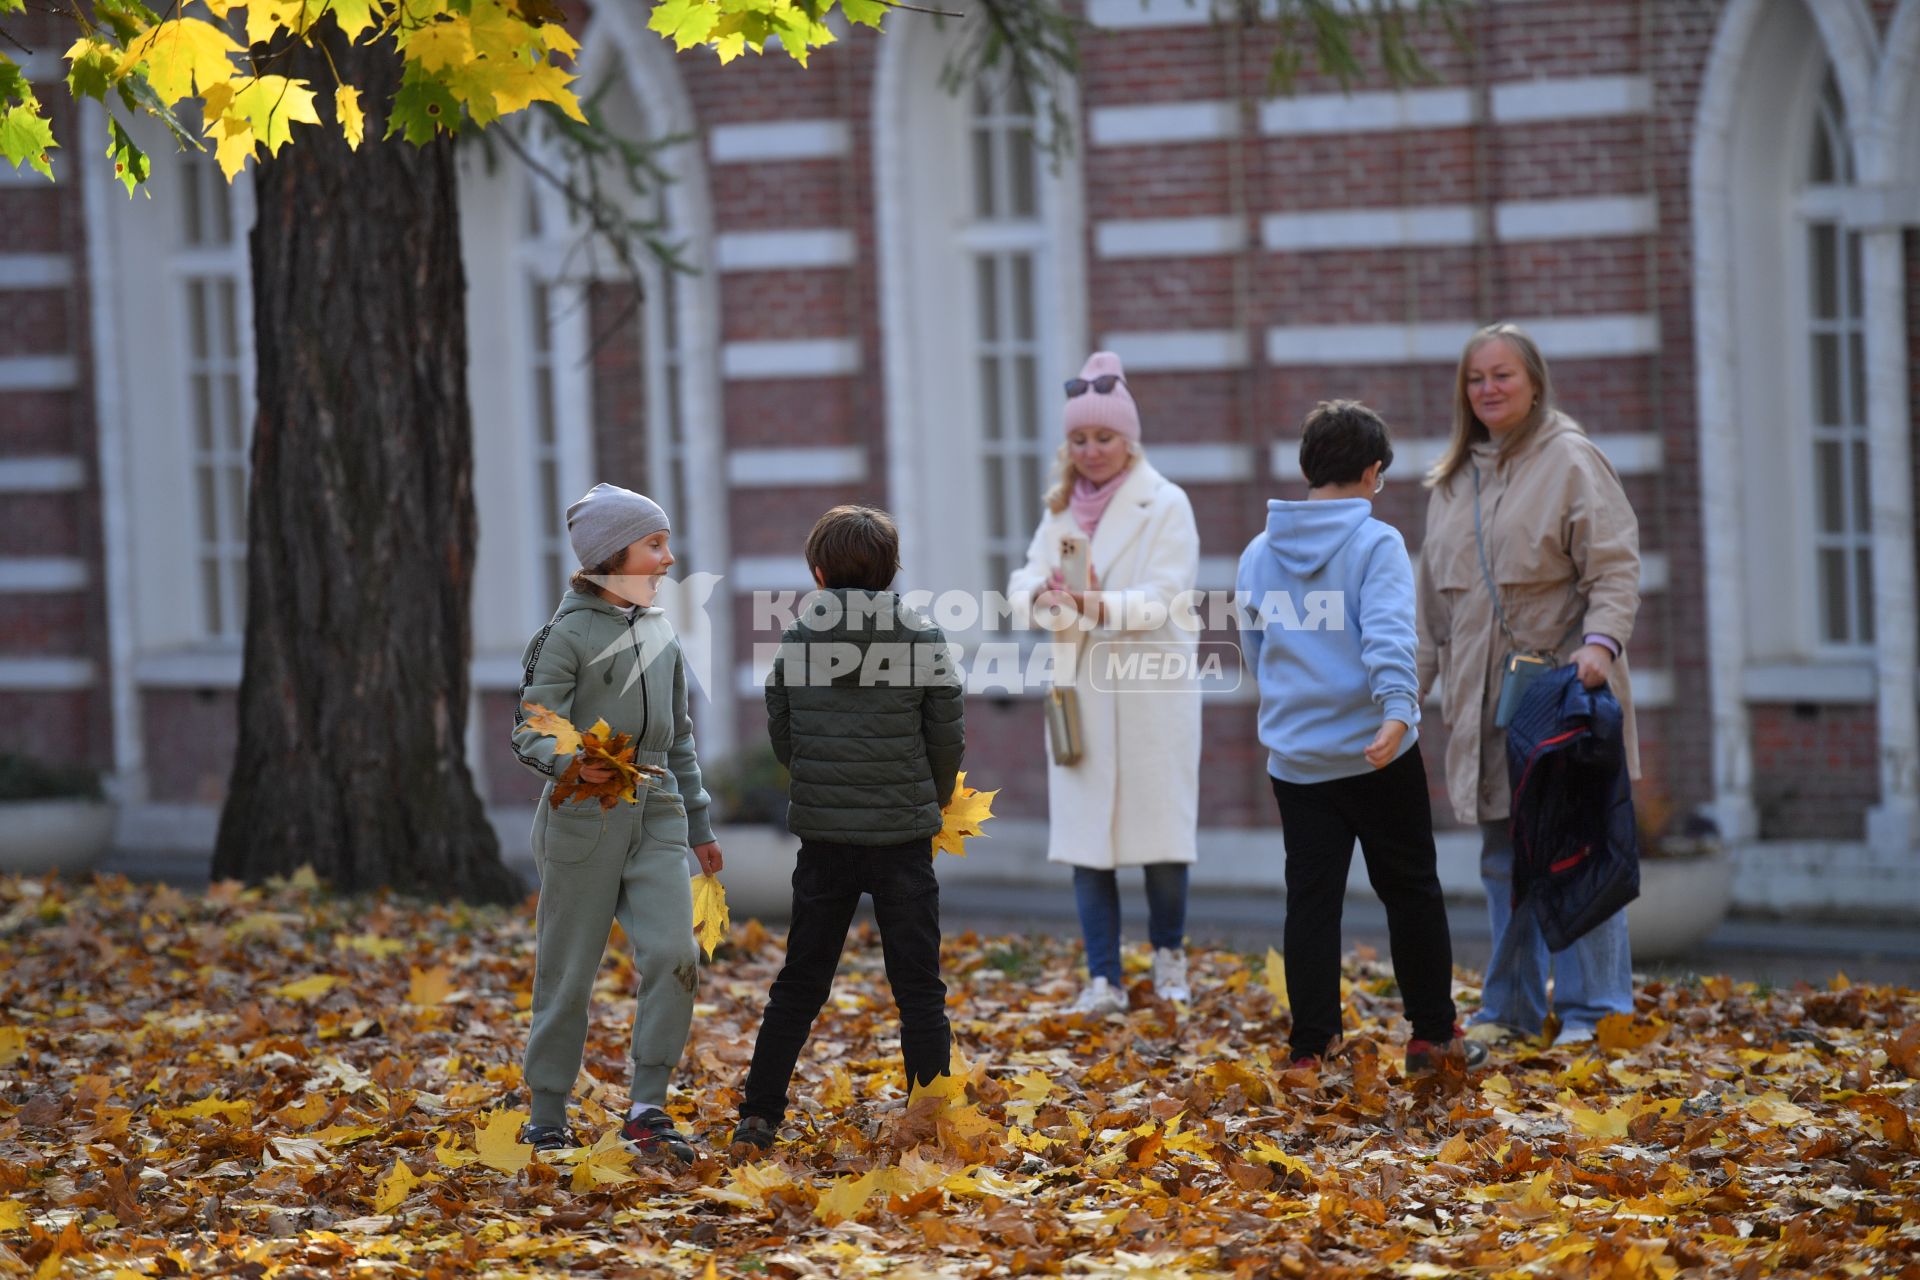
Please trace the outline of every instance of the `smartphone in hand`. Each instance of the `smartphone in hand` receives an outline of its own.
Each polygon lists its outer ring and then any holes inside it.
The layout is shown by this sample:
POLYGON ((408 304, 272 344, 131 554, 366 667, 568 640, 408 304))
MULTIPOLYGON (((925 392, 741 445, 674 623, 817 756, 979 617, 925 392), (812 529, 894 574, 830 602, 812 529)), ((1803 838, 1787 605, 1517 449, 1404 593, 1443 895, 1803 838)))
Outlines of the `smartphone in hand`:
POLYGON ((1070 535, 1060 538, 1060 563, 1062 577, 1067 590, 1083 593, 1089 589, 1090 547, 1086 538, 1070 535))

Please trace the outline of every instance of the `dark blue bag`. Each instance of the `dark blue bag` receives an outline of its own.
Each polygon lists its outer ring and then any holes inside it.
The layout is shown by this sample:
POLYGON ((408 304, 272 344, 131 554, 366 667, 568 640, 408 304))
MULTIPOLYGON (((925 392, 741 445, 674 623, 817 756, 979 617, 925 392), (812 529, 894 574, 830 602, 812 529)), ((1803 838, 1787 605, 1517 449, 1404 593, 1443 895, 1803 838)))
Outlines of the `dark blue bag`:
POLYGON ((1508 730, 1514 907, 1534 910, 1549 950, 1562 951, 1639 896, 1639 851, 1623 735, 1623 711, 1610 688, 1585 689, 1572 665, 1532 680, 1508 730))

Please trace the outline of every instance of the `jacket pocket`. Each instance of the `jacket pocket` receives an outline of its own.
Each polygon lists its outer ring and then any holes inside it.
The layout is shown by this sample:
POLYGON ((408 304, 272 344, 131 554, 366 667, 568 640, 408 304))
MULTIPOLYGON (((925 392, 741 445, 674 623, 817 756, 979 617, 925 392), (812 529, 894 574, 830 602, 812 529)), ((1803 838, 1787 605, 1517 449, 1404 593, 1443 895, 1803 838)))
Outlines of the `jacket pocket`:
POLYGON ((676 795, 664 792, 657 792, 647 795, 642 825, 648 838, 659 843, 684 848, 688 846, 689 824, 683 801, 676 795))
POLYGON ((581 863, 590 858, 604 837, 607 823, 605 814, 594 801, 585 808, 576 808, 565 805, 549 810, 543 836, 543 853, 546 860, 555 864, 570 865, 581 863))

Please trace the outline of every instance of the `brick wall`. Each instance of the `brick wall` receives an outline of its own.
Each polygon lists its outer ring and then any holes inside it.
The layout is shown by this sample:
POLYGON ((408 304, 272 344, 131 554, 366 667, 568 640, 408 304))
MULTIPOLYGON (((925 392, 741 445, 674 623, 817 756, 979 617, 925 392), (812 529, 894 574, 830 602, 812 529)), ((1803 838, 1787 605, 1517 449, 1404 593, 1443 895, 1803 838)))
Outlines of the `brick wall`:
MULTIPOLYGON (((59 84, 42 84, 38 90, 52 117, 57 149, 52 153, 58 184, 32 174, 0 187, 0 256, 29 255, 51 259, 70 270, 70 283, 19 289, 0 284, 0 364, 11 358, 74 361, 72 386, 49 389, 0 390, 0 466, 28 459, 52 459, 80 471, 82 486, 46 492, 0 491, 7 519, 0 521, 0 557, 54 558, 80 564, 87 584, 75 590, 0 592, 0 663, 81 660, 94 666, 93 685, 82 690, 47 687, 26 670, 11 676, 0 694, 0 751, 14 750, 110 768, 113 760, 113 725, 105 681, 106 637, 98 499, 93 486, 97 449, 90 386, 91 375, 81 171, 101 164, 92 135, 80 136, 77 113, 59 84)), ((25 48, 57 54, 73 36, 64 20, 47 11, 11 15, 8 36, 25 48)))
MULTIPOLYGON (((1658 433, 1665 453, 1660 473, 1627 478, 1646 549, 1668 556, 1672 586, 1645 599, 1633 644, 1636 669, 1670 673, 1673 706, 1641 713, 1647 783, 1686 808, 1709 797, 1711 748, 1692 328, 1690 158, 1701 76, 1723 4, 1716 0, 1547 0, 1478 7, 1462 17, 1472 47, 1425 35, 1420 46, 1441 87, 1552 77, 1647 76, 1655 99, 1651 114, 1344 135, 1262 136, 1252 118, 1237 137, 1170 144, 1095 146, 1082 137, 1089 332, 1246 328, 1250 360, 1237 369, 1140 371, 1132 381, 1154 444, 1241 444, 1255 454, 1246 477, 1191 485, 1206 555, 1232 557, 1261 526, 1268 496, 1300 497, 1298 481, 1271 473, 1266 447, 1295 433, 1304 410, 1325 396, 1357 396, 1381 409, 1404 441, 1447 434, 1453 375, 1447 363, 1273 366, 1264 357, 1267 326, 1650 313, 1662 337, 1654 354, 1591 359, 1549 352, 1561 403, 1595 433, 1658 433), (1642 194, 1657 198, 1651 235, 1527 243, 1273 253, 1258 243, 1265 213, 1642 194), (1243 218, 1252 247, 1233 255, 1108 260, 1095 254, 1095 226, 1107 220, 1198 215, 1243 218)), ((824 445, 863 447, 867 478, 847 484, 733 490, 726 514, 734 556, 794 557, 818 512, 839 501, 886 502, 887 451, 871 122, 878 40, 860 31, 800 69, 778 54, 721 67, 704 51, 677 59, 700 128, 796 120, 843 121, 851 141, 843 156, 707 166, 716 232, 845 229, 859 247, 851 265, 718 273, 723 342, 851 337, 861 356, 853 375, 725 381, 717 424, 725 450, 824 445)), ((75 354, 82 363, 76 390, 4 392, 0 457, 75 456, 94 474, 80 183, 98 178, 95 151, 58 106, 60 185, 0 185, 0 253, 68 254, 77 266, 73 289, 11 292, 0 310, 0 355, 75 354)), ((1770 834, 1855 833, 1874 788, 1871 712, 1842 706, 1756 708, 1755 739, 1770 834), (1794 785, 1832 800, 1779 801, 1794 785)), ((1195 27, 1085 33, 1082 96, 1085 109, 1263 96, 1272 35, 1195 27)), ((0 656, 93 656, 104 674, 90 693, 0 690, 0 746, 25 741, 28 714, 72 726, 106 726, 104 611, 96 594, 0 594, 0 656)), ((592 359, 596 467, 609 478, 646 484, 644 336, 638 314, 613 322, 625 299, 605 286, 592 295, 593 331, 609 337, 592 359)), ((155 689, 142 698, 155 799, 217 796, 231 743, 232 696, 155 689)), ((1266 824, 1273 820, 1249 705, 1209 704, 1202 804, 1209 822, 1266 824)), ((993 761, 1006 812, 1036 817, 1044 805, 1038 709, 1030 702, 973 699, 973 759, 993 761)), ((78 556, 100 581, 98 498, 82 493, 6 494, 0 556, 78 556)), ((511 715, 511 694, 483 695, 484 772, 497 800, 532 794, 495 728, 511 715)), ((1418 550, 1426 498, 1409 463, 1397 468, 1378 508, 1418 550)), ((1920 405, 1920 237, 1907 237, 1915 400, 1920 405)), ((1423 743, 1438 815, 1451 822, 1443 794, 1444 728, 1429 721, 1423 743)), ((9 23, 37 47, 55 44, 53 19, 32 15, 9 23)), ((748 745, 765 733, 757 698, 741 699, 738 729, 748 745)), ((754 638, 743 598, 735 600, 740 660, 754 638)), ((1307 69, 1296 91, 1323 94, 1336 86, 1307 69)), ((85 749, 104 763, 111 736, 93 732, 85 749)), ((1883 27, 1893 0, 1871 0, 1883 27)))

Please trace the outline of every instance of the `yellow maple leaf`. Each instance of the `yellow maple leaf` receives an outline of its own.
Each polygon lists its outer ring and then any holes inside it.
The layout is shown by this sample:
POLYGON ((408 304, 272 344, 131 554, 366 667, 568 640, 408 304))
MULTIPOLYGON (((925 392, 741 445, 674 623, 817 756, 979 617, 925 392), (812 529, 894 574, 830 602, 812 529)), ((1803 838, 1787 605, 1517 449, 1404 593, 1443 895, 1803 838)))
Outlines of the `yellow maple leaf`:
POLYGON ((1604 1051, 1633 1051, 1642 1048, 1660 1038, 1668 1025, 1656 1017, 1643 1023, 1637 1022, 1632 1014, 1616 1013, 1602 1017, 1595 1029, 1595 1044, 1604 1051))
POLYGON ((710 960, 717 946, 727 938, 730 927, 730 917, 724 888, 714 875, 705 874, 692 878, 692 889, 695 929, 699 942, 710 960))
POLYGON ((1770 1092, 1747 1103, 1744 1109, 1747 1116, 1764 1124, 1781 1127, 1787 1127, 1815 1122, 1817 1118, 1814 1113, 1793 1103, 1781 1092, 1770 1092))
POLYGON ((1057 1088, 1052 1078, 1035 1069, 1013 1081, 1015 1097, 1026 1102, 1045 1102, 1057 1088))
POLYGON ((396 1157, 393 1168, 377 1187, 373 1200, 373 1206, 375 1214, 388 1214, 400 1205, 421 1181, 404 1160, 396 1157))
POLYGON ((518 1141, 518 1130, 529 1119, 526 1112, 502 1110, 486 1114, 483 1125, 475 1125, 475 1148, 480 1162, 501 1172, 518 1173, 526 1168, 533 1155, 533 1146, 518 1141))
POLYGON ((27 1051, 26 1041, 27 1037, 26 1028, 15 1026, 0 1027, 0 1066, 10 1066, 24 1058, 27 1051))
POLYGON ((635 1181, 637 1176, 632 1172, 633 1152, 625 1145, 620 1128, 614 1127, 607 1130, 592 1148, 583 1153, 574 1153, 576 1163, 570 1186, 577 1193, 587 1193, 604 1186, 616 1186, 635 1181))
POLYGON ((410 967, 410 980, 407 1001, 412 1004, 427 1006, 443 1003, 452 992, 451 967, 443 965, 424 970, 417 967, 410 967))
POLYGON ((14 1200, 0 1201, 0 1231, 24 1231, 30 1220, 27 1208, 23 1203, 14 1200))
POLYGON ((853 1098, 853 1088, 851 1078, 844 1067, 835 1067, 828 1080, 822 1087, 817 1096, 818 1102, 825 1106, 838 1109, 851 1105, 853 1098))
MULTIPOLYGON (((278 32, 284 30, 297 33, 305 31, 310 24, 307 0, 247 0, 247 34, 249 46, 269 43, 278 32)), ((230 7, 239 7, 238 0, 231 0, 230 7)))
POLYGON ((1678 1111, 1682 1100, 1678 1098, 1651 1100, 1640 1097, 1634 1097, 1619 1105, 1604 1111, 1580 1107, 1570 1108, 1570 1117, 1580 1131, 1590 1137, 1616 1139, 1627 1137, 1632 1123, 1643 1115, 1654 1113, 1670 1115, 1678 1111))
POLYGON ((337 90, 335 100, 336 117, 350 149, 356 150, 364 138, 364 113, 360 103, 358 89, 350 85, 341 85, 337 90))
POLYGON ((873 1197, 894 1192, 898 1187, 899 1179, 892 1168, 879 1168, 858 1176, 849 1175, 836 1181, 815 1205, 815 1215, 828 1227, 844 1221, 857 1219, 873 1197))
POLYGON ((982 835, 981 826, 992 817, 991 806, 999 791, 981 792, 965 786, 966 772, 957 774, 953 795, 943 811, 943 826, 933 843, 935 851, 965 857, 964 841, 968 838, 982 835))
POLYGON ((245 52, 235 40, 219 27, 198 18, 182 18, 161 22, 129 43, 117 69, 122 76, 144 63, 149 84, 168 106, 191 94, 197 85, 201 93, 232 78, 235 68, 230 55, 245 52))
POLYGON ((334 942, 337 949, 353 951, 373 959, 384 959, 405 952, 410 945, 401 940, 372 933, 353 935, 335 934, 334 942))
POLYGON ((214 1097, 209 1097, 178 1108, 156 1109, 152 1114, 154 1118, 163 1121, 193 1119, 217 1116, 231 1122, 243 1122, 250 1118, 252 1110, 251 1103, 243 1100, 227 1100, 214 1097))
POLYGON ((274 993, 288 998, 309 1001, 322 997, 340 983, 340 978, 329 974, 315 974, 306 978, 286 983, 273 989, 274 993))
POLYGON ((586 119, 576 96, 567 86, 577 77, 558 66, 544 61, 530 65, 518 62, 496 63, 497 75, 491 85, 492 102, 500 115, 525 109, 534 101, 551 102, 570 118, 584 124, 586 119))
POLYGON ((434 1149, 434 1155, 437 1162, 447 1167, 458 1169, 479 1161, 480 1157, 477 1153, 460 1147, 454 1135, 449 1132, 443 1132, 434 1149))
POLYGON ((401 36, 399 45, 407 61, 416 63, 424 70, 435 73, 465 67, 476 62, 471 26, 466 16, 454 13, 444 13, 436 20, 401 36))
POLYGON ((211 135, 216 126, 224 127, 228 119, 241 119, 251 131, 255 141, 266 146, 269 155, 274 155, 293 138, 291 127, 294 123, 321 124, 315 104, 316 96, 306 81, 275 75, 237 77, 225 83, 206 86, 203 91, 206 116, 216 122, 205 131, 211 135))
POLYGON ((1286 984, 1285 960, 1271 945, 1267 952, 1262 978, 1262 984, 1273 996, 1278 1008, 1291 1009, 1286 984))

